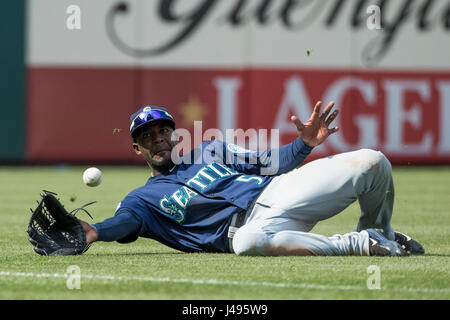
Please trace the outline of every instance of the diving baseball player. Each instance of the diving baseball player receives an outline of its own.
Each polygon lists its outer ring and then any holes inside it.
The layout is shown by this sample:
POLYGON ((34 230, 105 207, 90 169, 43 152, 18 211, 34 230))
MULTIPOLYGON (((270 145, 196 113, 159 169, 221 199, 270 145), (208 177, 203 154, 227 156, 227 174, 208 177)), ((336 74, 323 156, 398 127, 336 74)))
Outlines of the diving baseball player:
POLYGON ((233 252, 239 255, 277 256, 282 255, 349 255, 372 256, 401 256, 424 253, 423 247, 408 236, 393 230, 390 224, 394 201, 394 188, 390 162, 381 152, 367 149, 334 155, 299 166, 311 151, 340 128, 329 128, 338 113, 331 102, 320 114, 321 102, 317 102, 309 121, 302 123, 295 115, 291 119, 298 132, 298 138, 281 148, 257 152, 249 151, 232 144, 216 140, 205 142, 187 154, 182 155, 181 161, 175 163, 171 155, 176 142, 171 139, 176 124, 166 107, 146 106, 130 116, 130 129, 134 151, 145 160, 151 169, 151 175, 146 184, 130 192, 119 204, 113 217, 92 225, 82 221, 88 243, 103 241, 134 242, 139 236, 154 239, 172 248, 185 252, 233 252), (320 221, 325 220, 341 212, 358 199, 361 212, 355 231, 330 237, 309 232, 320 221))

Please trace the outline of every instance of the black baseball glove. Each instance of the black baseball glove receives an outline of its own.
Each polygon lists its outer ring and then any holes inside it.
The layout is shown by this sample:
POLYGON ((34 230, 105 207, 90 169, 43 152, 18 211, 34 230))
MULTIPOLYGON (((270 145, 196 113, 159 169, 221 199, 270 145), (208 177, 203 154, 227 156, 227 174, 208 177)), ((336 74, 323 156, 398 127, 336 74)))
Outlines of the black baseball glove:
POLYGON ((92 219, 91 215, 83 208, 95 202, 89 203, 70 212, 68 212, 60 202, 58 198, 55 197, 56 193, 44 190, 37 207, 32 211, 32 215, 30 219, 27 232, 29 236, 29 240, 34 247, 34 251, 41 255, 51 256, 74 255, 81 254, 88 250, 90 245, 86 242, 86 235, 80 222, 74 215, 79 210, 84 210, 92 219))

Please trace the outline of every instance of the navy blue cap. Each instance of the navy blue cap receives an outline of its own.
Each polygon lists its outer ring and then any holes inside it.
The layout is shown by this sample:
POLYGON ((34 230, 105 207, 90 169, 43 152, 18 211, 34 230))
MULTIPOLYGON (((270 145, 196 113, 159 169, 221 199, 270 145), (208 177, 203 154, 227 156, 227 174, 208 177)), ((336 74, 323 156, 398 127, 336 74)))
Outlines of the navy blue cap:
POLYGON ((133 113, 130 117, 130 133, 134 140, 135 136, 136 130, 148 124, 163 120, 168 122, 169 126, 170 124, 173 129, 175 129, 175 122, 172 116, 166 108, 158 106, 146 106, 133 113))

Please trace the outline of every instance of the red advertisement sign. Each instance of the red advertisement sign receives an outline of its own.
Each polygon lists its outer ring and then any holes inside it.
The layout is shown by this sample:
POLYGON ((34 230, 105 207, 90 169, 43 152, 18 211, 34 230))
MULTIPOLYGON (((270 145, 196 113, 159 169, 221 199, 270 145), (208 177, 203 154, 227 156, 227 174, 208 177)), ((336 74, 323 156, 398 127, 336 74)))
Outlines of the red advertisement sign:
MULTIPOLYGON (((185 128, 194 134, 193 127, 194 121, 201 121, 202 133, 211 128, 221 129, 225 133, 225 129, 279 129, 280 144, 290 143, 296 136, 295 127, 289 120, 290 115, 296 114, 303 122, 307 120, 316 101, 335 102, 340 114, 335 123, 341 129, 314 151, 308 160, 336 153, 365 148, 371 148, 383 151, 393 163, 450 163, 450 127, 446 125, 450 122, 450 73, 440 72, 397 72, 385 71, 361 72, 336 70, 234 69, 109 69, 29 68, 29 102, 27 159, 31 162, 80 162, 93 161, 109 163, 141 163, 141 159, 133 153, 128 130, 130 113, 145 105, 164 105, 174 114, 178 128, 185 128)), ((193 146, 208 137, 202 136, 193 141, 193 146)))

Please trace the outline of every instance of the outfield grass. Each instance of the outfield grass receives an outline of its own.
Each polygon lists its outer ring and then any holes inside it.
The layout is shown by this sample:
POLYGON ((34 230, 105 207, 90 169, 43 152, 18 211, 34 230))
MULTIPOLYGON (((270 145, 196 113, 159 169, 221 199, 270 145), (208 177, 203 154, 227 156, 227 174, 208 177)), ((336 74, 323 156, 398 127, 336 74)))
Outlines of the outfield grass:
MULTIPOLYGON (((145 183, 149 171, 144 167, 101 167, 104 174, 103 181, 99 187, 89 188, 82 183, 82 172, 86 167, 53 166, 49 167, 0 167, 0 299, 212 299, 281 299, 286 300, 309 299, 450 299, 450 276, 449 272, 450 252, 449 234, 450 216, 450 167, 406 167, 394 168, 394 179, 396 187, 396 203, 392 223, 395 228, 417 238, 425 247, 427 255, 402 258, 365 257, 239 257, 232 254, 187 254, 178 252, 149 239, 140 239, 132 244, 96 243, 84 255, 65 257, 43 257, 35 254, 25 232, 30 214, 29 208, 34 207, 42 189, 58 192, 62 203, 70 210, 94 200, 99 201, 88 209, 94 217, 94 222, 98 222, 112 215, 118 202, 131 190, 145 183), (80 290, 69 290, 66 285, 66 272, 69 265, 79 266, 82 276, 80 290), (369 276, 367 269, 371 264, 380 267, 381 290, 369 290, 365 284, 369 276)), ((337 216, 317 225, 312 232, 330 235, 349 232, 356 226, 359 213, 356 203, 337 216)), ((90 221, 81 211, 80 217, 90 221)))

